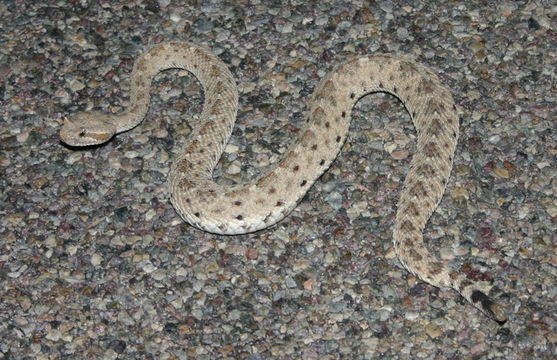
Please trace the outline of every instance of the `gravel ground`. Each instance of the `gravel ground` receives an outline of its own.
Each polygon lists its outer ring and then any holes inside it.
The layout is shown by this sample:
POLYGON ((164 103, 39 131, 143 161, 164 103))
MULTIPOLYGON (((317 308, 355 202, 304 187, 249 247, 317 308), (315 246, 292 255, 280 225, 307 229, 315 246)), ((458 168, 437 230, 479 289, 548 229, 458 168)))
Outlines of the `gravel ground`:
POLYGON ((557 338, 557 174, 556 93, 557 5, 551 1, 502 1, 496 6, 474 1, 290 1, 241 0, 227 4, 219 2, 163 0, 155 1, 31 1, 1 0, 0 5, 0 121, 0 358, 14 359, 555 359, 557 338), (425 231, 429 246, 446 262, 474 277, 493 281, 510 319, 503 327, 485 317, 453 291, 434 288, 409 275, 396 260, 390 241, 399 191, 415 146, 415 131, 402 105, 392 96, 375 94, 362 99, 356 107, 350 138, 338 159, 291 215, 274 227, 249 235, 227 237, 203 233, 183 223, 169 203, 165 180, 171 162, 199 114, 203 99, 199 84, 185 72, 169 71, 158 76, 152 88, 152 107, 143 125, 101 147, 76 151, 60 144, 57 135, 63 116, 94 108, 116 113, 128 104, 129 74, 134 60, 148 45, 166 40, 186 40, 211 47, 231 68, 240 85, 241 105, 237 127, 215 175, 225 184, 255 177, 265 166, 276 161, 301 124, 307 99, 320 79, 341 60, 354 55, 380 52, 406 54, 433 68, 451 88, 460 107, 462 128, 452 176, 441 204, 425 231))

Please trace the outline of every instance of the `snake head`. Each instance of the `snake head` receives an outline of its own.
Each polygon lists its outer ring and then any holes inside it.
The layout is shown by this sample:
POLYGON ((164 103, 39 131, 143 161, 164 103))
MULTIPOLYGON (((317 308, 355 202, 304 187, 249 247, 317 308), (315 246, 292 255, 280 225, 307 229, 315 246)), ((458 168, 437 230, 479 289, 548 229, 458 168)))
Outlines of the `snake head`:
POLYGON ((88 146, 101 144, 111 139, 115 134, 117 130, 115 125, 110 120, 110 115, 98 113, 85 112, 75 115, 73 120, 65 119, 59 134, 61 140, 66 144, 72 146, 88 146))

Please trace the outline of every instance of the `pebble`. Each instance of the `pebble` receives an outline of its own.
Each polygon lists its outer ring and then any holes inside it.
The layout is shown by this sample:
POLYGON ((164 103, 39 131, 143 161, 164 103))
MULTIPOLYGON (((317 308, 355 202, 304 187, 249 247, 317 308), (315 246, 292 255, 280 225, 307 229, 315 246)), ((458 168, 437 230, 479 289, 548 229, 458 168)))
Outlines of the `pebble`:
POLYGON ((91 257, 91 264, 94 266, 99 266, 101 264, 103 259, 101 255, 97 254, 93 254, 91 257))
POLYGON ((46 339, 57 342, 61 337, 61 333, 60 331, 56 329, 53 329, 46 334, 46 339))
POLYGON ((69 82, 69 86, 72 91, 76 92, 81 90, 85 88, 85 84, 75 79, 74 79, 69 82))
POLYGON ((383 1, 379 3, 379 7, 382 8, 380 9, 388 13, 394 12, 393 11, 394 6, 393 2, 389 1, 383 1))
POLYGON ((226 170, 226 173, 230 175, 236 175, 240 173, 241 173, 242 170, 239 161, 235 161, 230 164, 226 170))

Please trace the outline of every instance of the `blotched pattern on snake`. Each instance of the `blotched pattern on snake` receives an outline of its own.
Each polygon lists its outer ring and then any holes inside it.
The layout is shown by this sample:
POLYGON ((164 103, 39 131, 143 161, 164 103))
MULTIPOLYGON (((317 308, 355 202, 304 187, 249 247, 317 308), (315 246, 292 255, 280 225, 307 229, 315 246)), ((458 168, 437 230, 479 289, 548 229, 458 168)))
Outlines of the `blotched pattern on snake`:
POLYGON ((150 99, 149 91, 152 79, 158 72, 172 68, 184 69, 195 75, 204 88, 205 100, 200 120, 188 137, 185 148, 173 163, 168 179, 172 203, 183 219, 199 229, 218 234, 239 234, 253 232, 273 225, 289 214, 320 175, 329 168, 347 138, 352 108, 361 97, 371 92, 385 92, 393 94, 404 104, 411 116, 417 132, 417 150, 413 158, 400 195, 393 234, 394 247, 401 262, 412 273, 433 286, 453 288, 485 314, 500 323, 507 321, 503 307, 486 296, 488 285, 468 279, 440 261, 427 250, 422 235, 426 223, 442 197, 450 173, 459 130, 459 121, 451 93, 428 68, 408 60, 394 56, 363 56, 342 63, 321 80, 312 97, 306 119, 298 139, 293 142, 278 163, 272 166, 261 176, 246 183, 229 186, 218 185, 213 179, 212 173, 232 132, 238 110, 238 94, 234 78, 225 64, 201 46, 180 42, 170 42, 153 46, 137 60, 132 71, 130 105, 126 112, 118 114, 80 113, 66 121, 60 132, 61 141, 73 146, 86 146, 106 142, 116 134, 132 129, 142 121, 148 111, 150 99))

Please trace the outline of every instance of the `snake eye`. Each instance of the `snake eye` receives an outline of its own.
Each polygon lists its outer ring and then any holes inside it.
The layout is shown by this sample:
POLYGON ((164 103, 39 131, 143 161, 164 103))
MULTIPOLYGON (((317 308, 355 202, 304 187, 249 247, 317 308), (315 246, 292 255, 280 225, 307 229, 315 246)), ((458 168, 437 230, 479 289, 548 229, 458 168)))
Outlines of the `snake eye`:
POLYGON ((78 135, 80 137, 85 137, 86 133, 86 132, 85 130, 81 130, 78 135))

